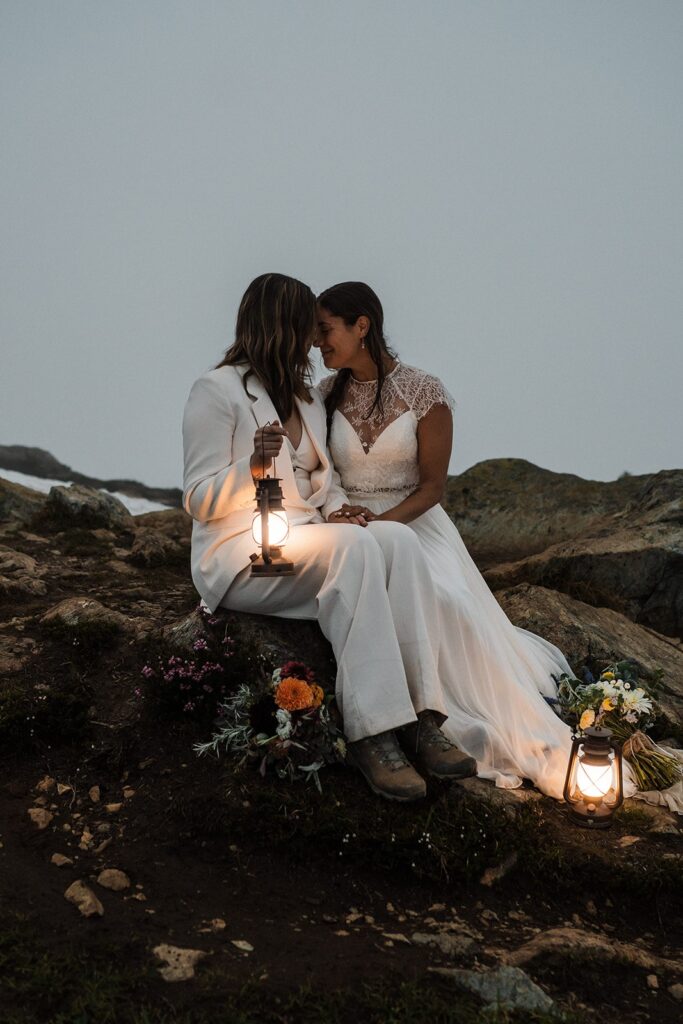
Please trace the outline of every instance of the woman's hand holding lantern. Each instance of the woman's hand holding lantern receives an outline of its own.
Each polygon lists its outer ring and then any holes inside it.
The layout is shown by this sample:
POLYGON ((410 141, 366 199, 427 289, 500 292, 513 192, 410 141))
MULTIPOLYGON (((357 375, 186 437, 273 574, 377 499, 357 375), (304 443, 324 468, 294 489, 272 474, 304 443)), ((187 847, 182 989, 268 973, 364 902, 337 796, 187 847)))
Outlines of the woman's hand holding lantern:
POLYGON ((280 453, 284 439, 288 435, 287 431, 278 421, 274 422, 258 429, 254 436, 254 451, 250 459, 251 474, 254 479, 262 479, 269 470, 273 461, 280 453))

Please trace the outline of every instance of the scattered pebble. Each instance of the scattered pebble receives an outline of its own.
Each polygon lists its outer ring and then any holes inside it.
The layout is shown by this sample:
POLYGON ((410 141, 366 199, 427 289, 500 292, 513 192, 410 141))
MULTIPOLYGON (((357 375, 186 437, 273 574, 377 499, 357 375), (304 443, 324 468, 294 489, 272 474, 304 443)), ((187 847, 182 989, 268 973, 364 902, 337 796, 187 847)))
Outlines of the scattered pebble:
POLYGON ((226 923, 224 919, 220 918, 215 918, 201 923, 205 926, 198 929, 199 933, 214 933, 223 931, 226 927, 226 923))
POLYGON ((55 864, 56 866, 61 867, 67 865, 71 865, 75 862, 69 857, 59 853, 54 853, 51 858, 51 863, 55 864))
POLYGON ((65 898, 76 906, 82 915, 86 917, 90 917, 96 915, 101 916, 105 913, 101 902, 88 886, 81 880, 76 880, 67 889, 64 894, 65 898))
POLYGON ((100 785, 93 785, 89 790, 88 794, 90 799, 94 803, 99 803, 101 796, 100 785))
POLYGON ((621 836, 617 841, 617 845, 622 848, 626 848, 640 841, 640 837, 631 835, 621 836))
POLYGON ((46 828, 53 819, 53 814, 44 808, 38 807, 33 807, 28 810, 28 814, 34 824, 41 830, 46 828))
POLYGON ((131 886, 130 880, 124 872, 115 868, 107 868, 100 872, 97 878, 97 883, 103 887, 115 891, 120 891, 131 886))
POLYGON ((154 955, 166 965, 160 968, 161 977, 168 982, 174 982, 188 980, 194 977, 196 966, 199 960, 208 955, 205 951, 193 949, 181 948, 165 944, 161 944, 153 949, 154 955))
POLYGON ((652 990, 659 990, 659 983, 658 976, 654 974, 649 974, 646 979, 647 987, 652 990))
POLYGON ((246 953, 250 953, 254 951, 253 945, 247 941, 242 939, 236 940, 231 940, 233 946, 242 951, 246 953))

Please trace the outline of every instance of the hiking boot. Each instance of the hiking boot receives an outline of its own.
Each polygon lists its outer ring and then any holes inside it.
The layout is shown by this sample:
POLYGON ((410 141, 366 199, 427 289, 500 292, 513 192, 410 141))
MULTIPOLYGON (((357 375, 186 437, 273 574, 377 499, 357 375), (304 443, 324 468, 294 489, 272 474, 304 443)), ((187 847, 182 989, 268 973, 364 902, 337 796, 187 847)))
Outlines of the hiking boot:
POLYGON ((426 710, 418 714, 418 721, 407 725, 398 730, 398 737, 404 750, 418 765, 421 769, 430 775, 445 779, 460 779, 476 775, 477 771, 476 760, 458 749, 446 736, 439 727, 432 711, 426 710))
POLYGON ((426 795, 426 783, 405 757, 392 730, 381 733, 347 744, 347 761, 361 771, 373 792, 388 799, 400 801, 410 801, 422 798, 426 795))

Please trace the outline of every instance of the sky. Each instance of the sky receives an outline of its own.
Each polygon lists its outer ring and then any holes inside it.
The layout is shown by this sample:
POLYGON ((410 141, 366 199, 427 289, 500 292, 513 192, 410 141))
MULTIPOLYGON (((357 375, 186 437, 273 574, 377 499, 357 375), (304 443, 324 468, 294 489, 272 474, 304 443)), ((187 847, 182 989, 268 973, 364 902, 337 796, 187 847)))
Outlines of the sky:
POLYGON ((383 300, 387 335, 405 362, 438 374, 457 400, 452 473, 489 458, 518 457, 549 469, 601 480, 683 466, 683 198, 683 3, 673 0, 141 0, 0 0, 0 339, 0 444, 39 445, 80 472, 101 478, 130 477, 163 487, 182 483, 182 410, 192 382, 220 359, 231 340, 240 297, 253 276, 273 270, 302 279, 317 292, 341 280, 365 280, 383 300))

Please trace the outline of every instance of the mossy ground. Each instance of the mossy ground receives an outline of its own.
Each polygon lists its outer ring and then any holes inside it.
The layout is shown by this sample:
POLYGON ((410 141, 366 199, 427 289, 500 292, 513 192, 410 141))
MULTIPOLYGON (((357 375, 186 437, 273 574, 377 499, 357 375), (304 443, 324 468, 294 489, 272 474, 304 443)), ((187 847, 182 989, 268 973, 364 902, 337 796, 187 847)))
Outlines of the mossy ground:
MULTIPOLYGON (((492 970, 506 953, 543 930, 568 923, 624 939, 673 956, 682 937, 683 881, 679 835, 652 834, 650 816, 639 807, 624 808, 609 831, 592 835, 570 825, 565 807, 547 799, 509 802, 455 785, 431 783, 426 801, 404 807, 373 797, 359 777, 340 765, 322 772, 323 791, 260 776, 252 766, 195 756, 191 746, 208 738, 210 719, 185 716, 150 690, 137 697, 143 664, 172 650, 159 631, 192 610, 197 601, 186 573, 173 566, 114 574, 106 541, 85 531, 72 536, 67 557, 62 537, 50 567, 48 596, 5 611, 4 630, 17 643, 28 637, 37 645, 20 669, 0 677, 0 875, 0 1021, 4 1024, 154 1024, 158 1022, 398 1024, 544 1021, 543 1016, 485 1013, 480 1002, 429 971, 435 965, 492 970), (104 636, 46 632, 39 624, 44 610, 66 597, 90 595, 129 617, 137 632, 104 636), (169 984, 161 979, 151 949, 162 942, 209 951, 192 982, 169 984), (410 941, 413 934, 457 927, 477 935, 472 952, 452 957, 410 941), (97 892, 106 909, 103 918, 85 920, 63 895, 73 879, 81 878, 97 892), (47 797, 55 818, 39 831, 27 816, 44 774, 73 788, 47 797), (102 866, 124 869, 145 901, 99 888, 95 879, 102 866), (113 841, 100 855, 78 843, 85 824, 113 841), (202 924, 219 917, 227 923, 222 933, 201 932, 202 924), (60 869, 49 862, 55 851, 71 856, 73 864, 60 869), (500 880, 484 885, 485 869, 502 867, 500 880), (231 943, 246 938, 255 952, 242 954, 231 943), (102 809, 109 801, 123 804, 115 815, 102 809), (94 784, 102 791, 98 805, 88 795, 94 784)), ((530 963, 526 972, 552 996, 567 1021, 676 1021, 681 1012, 662 979, 660 992, 647 989, 644 970, 551 958, 530 963)), ((306 658, 310 632, 292 624, 290 656, 306 658)), ((240 637, 245 676, 260 648, 257 634, 240 637)), ((45 547, 27 538, 23 550, 46 561, 45 547)), ((321 680, 330 669, 325 647, 315 653, 321 680)))

